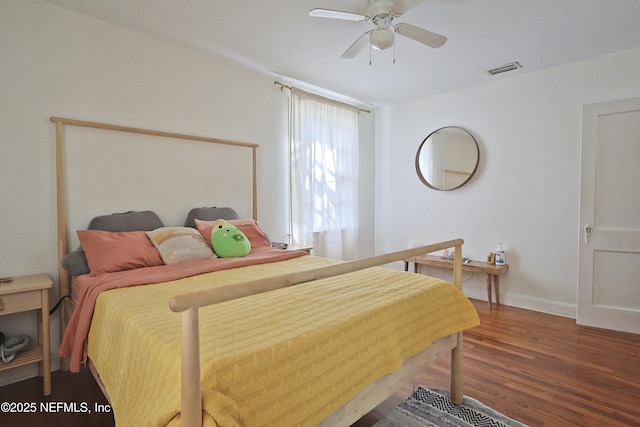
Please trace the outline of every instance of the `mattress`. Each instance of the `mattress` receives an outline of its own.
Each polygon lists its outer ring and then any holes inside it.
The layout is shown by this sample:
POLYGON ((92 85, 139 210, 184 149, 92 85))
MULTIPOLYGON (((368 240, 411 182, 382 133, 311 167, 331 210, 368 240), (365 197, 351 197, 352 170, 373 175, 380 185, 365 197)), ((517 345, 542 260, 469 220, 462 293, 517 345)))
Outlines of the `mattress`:
MULTIPOLYGON (((434 340, 479 324, 477 314, 464 294, 450 283, 430 277, 377 267, 202 308, 200 315, 201 381, 206 425, 226 426, 311 426, 316 424, 381 376, 399 369, 403 361, 426 347, 434 340)), ((105 291, 97 298, 88 340, 88 354, 99 373, 109 395, 117 426, 151 426, 180 425, 180 403, 181 316, 169 310, 167 301, 177 294, 329 265, 338 261, 308 256, 215 272, 154 284, 105 291)))

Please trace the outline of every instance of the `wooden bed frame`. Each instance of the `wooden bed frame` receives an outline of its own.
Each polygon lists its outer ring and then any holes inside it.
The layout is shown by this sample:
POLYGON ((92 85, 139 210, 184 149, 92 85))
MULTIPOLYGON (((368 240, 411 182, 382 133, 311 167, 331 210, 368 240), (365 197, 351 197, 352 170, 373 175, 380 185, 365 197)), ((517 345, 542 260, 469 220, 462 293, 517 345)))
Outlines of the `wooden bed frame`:
MULTIPOLYGON (((462 238, 421 247, 352 261, 320 268, 179 295, 172 298, 169 305, 174 312, 182 312, 182 368, 181 419, 183 427, 202 426, 202 402, 200 380, 200 360, 198 308, 251 295, 330 277, 406 259, 423 254, 454 247, 454 284, 461 289, 462 281, 462 238)), ((462 355, 462 332, 438 340, 416 355, 405 361, 400 371, 381 377, 323 421, 320 426, 349 426, 391 395, 413 375, 432 364, 434 360, 446 352, 451 351, 450 393, 452 402, 461 403, 463 398, 462 355)))
MULTIPOLYGON (((182 426, 202 426, 202 402, 200 382, 200 366, 198 309, 204 306, 285 287, 399 261, 452 247, 455 248, 453 283, 462 290, 462 238, 430 245, 343 263, 326 267, 175 296, 170 301, 170 309, 176 312, 182 312, 182 371, 181 414, 182 426)), ((450 394, 453 402, 461 403, 463 396, 462 357, 462 331, 437 340, 422 351, 405 361, 401 370, 381 377, 319 424, 323 426, 349 426, 386 399, 413 376, 430 365, 439 357, 451 351, 450 394)), ((56 128, 57 204, 58 224, 59 296, 70 294, 70 276, 60 265, 61 260, 69 251, 67 200, 65 177, 64 125, 76 126, 178 139, 248 147, 253 151, 253 217, 257 220, 257 145, 239 142, 181 134, 55 117, 50 117, 56 128)), ((73 307, 70 301, 66 301, 60 315, 60 331, 63 336, 73 307)), ((69 361, 63 358, 61 365, 63 370, 69 370, 69 361)), ((103 391, 108 396, 96 372, 91 370, 103 391)))

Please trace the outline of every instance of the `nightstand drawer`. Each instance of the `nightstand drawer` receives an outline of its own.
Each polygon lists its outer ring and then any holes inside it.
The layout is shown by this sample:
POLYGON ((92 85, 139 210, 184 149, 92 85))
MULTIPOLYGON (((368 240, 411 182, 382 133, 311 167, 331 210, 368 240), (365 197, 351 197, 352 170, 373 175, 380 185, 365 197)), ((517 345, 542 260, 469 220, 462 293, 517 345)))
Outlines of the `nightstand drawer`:
POLYGON ((14 294, 0 295, 0 316, 3 315, 21 312, 40 308, 42 303, 42 294, 40 290, 35 290, 14 294))

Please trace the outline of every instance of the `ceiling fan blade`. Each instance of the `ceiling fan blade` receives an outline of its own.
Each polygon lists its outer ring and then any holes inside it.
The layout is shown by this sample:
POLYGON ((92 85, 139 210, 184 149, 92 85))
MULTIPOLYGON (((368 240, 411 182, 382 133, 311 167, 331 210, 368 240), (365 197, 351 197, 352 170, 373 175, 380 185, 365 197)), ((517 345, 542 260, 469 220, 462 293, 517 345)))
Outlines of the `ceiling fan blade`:
POLYGON ((395 0, 395 3, 391 10, 394 15, 398 17, 405 13, 411 9, 424 1, 425 0, 395 0))
POLYGON ((441 46, 446 42, 447 38, 441 35, 410 24, 401 23, 394 26, 396 32, 402 35, 433 48, 437 48, 441 46))
POLYGON ((314 17, 328 18, 345 20, 354 21, 365 21, 369 19, 366 16, 359 14, 348 12, 327 9, 317 8, 313 9, 309 12, 309 16, 314 17))
POLYGON ((368 44, 370 35, 374 30, 370 30, 361 35, 342 55, 342 58, 347 59, 355 57, 364 47, 368 44))

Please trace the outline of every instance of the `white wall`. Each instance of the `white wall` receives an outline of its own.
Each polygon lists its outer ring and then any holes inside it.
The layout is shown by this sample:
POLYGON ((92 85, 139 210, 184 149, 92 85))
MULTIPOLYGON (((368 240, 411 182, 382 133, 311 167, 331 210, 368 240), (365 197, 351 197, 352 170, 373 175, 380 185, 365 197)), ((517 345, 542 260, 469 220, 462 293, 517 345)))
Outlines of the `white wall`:
MULTIPOLYGON (((461 236, 466 239, 465 254, 482 260, 498 241, 504 242, 512 269, 502 280, 504 302, 569 315, 574 314, 577 274, 578 204, 581 106, 586 103, 640 96, 640 50, 634 50, 542 72, 502 80, 495 83, 383 109, 362 117, 360 232, 360 257, 379 252, 406 248, 410 242, 435 240, 461 236), (446 125, 461 125, 477 136, 482 158, 477 176, 464 188, 450 192, 437 192, 422 185, 414 172, 414 155, 421 141, 433 130, 446 125), (375 198, 372 183, 375 175, 375 198)), ((259 143, 259 216, 263 226, 274 240, 287 238, 287 210, 279 195, 286 194, 286 95, 273 85, 273 78, 226 63, 211 56, 139 34, 35 0, 4 0, 0 9, 0 231, 0 276, 13 276, 43 272, 57 278, 54 128, 48 119, 53 115, 259 143)), ((35 334, 35 316, 26 314, 0 317, 0 331, 35 334)), ((0 385, 35 373, 35 367, 0 373, 0 385)), ((468 293, 484 297, 484 278, 475 277, 466 283, 468 293)), ((52 342, 56 353, 59 340, 56 315, 53 320, 52 342)))
MULTIPOLYGON (((412 241, 425 243, 459 237, 465 238, 464 255, 482 261, 499 241, 504 244, 510 271, 501 277, 501 298, 508 304, 575 317, 578 260, 581 111, 583 104, 640 96, 640 48, 540 72, 508 78, 489 84, 382 109, 377 112, 376 215, 376 252, 405 249, 412 241), (419 181, 414 168, 414 158, 420 143, 430 132, 443 126, 462 126, 474 135, 480 147, 480 165, 476 176, 463 188, 449 192, 432 191, 419 181)), ((465 290, 469 295, 486 299, 485 277, 465 273, 465 290)), ((451 277, 447 272, 429 268, 429 274, 451 277)))
MULTIPOLYGON (((0 9, 0 198, 0 277, 47 273, 57 282, 55 133, 48 117, 57 116, 258 143, 259 217, 261 224, 273 240, 285 241, 288 227, 286 199, 287 185, 287 97, 273 83, 274 78, 241 68, 206 54, 146 36, 35 0, 4 0, 0 9)), ((30 313, 0 317, 0 330, 8 334, 27 333, 35 336, 35 315, 30 313)), ((371 117, 363 121, 366 148, 362 158, 373 162, 373 123, 371 117)), ((0 385, 36 374, 35 366, 0 373, 0 385)), ((373 214, 364 216, 363 236, 373 250, 373 214)), ((52 320, 52 351, 57 354, 59 339, 57 313, 52 320)), ((373 186, 363 187, 366 212, 373 212, 373 186)), ((363 167, 365 175, 360 182, 372 182, 373 165, 363 167)), ((99 155, 86 160, 100 162, 99 155)), ((54 356, 54 368, 58 368, 58 359, 54 356)), ((50 299, 57 302, 56 290, 50 299)))

